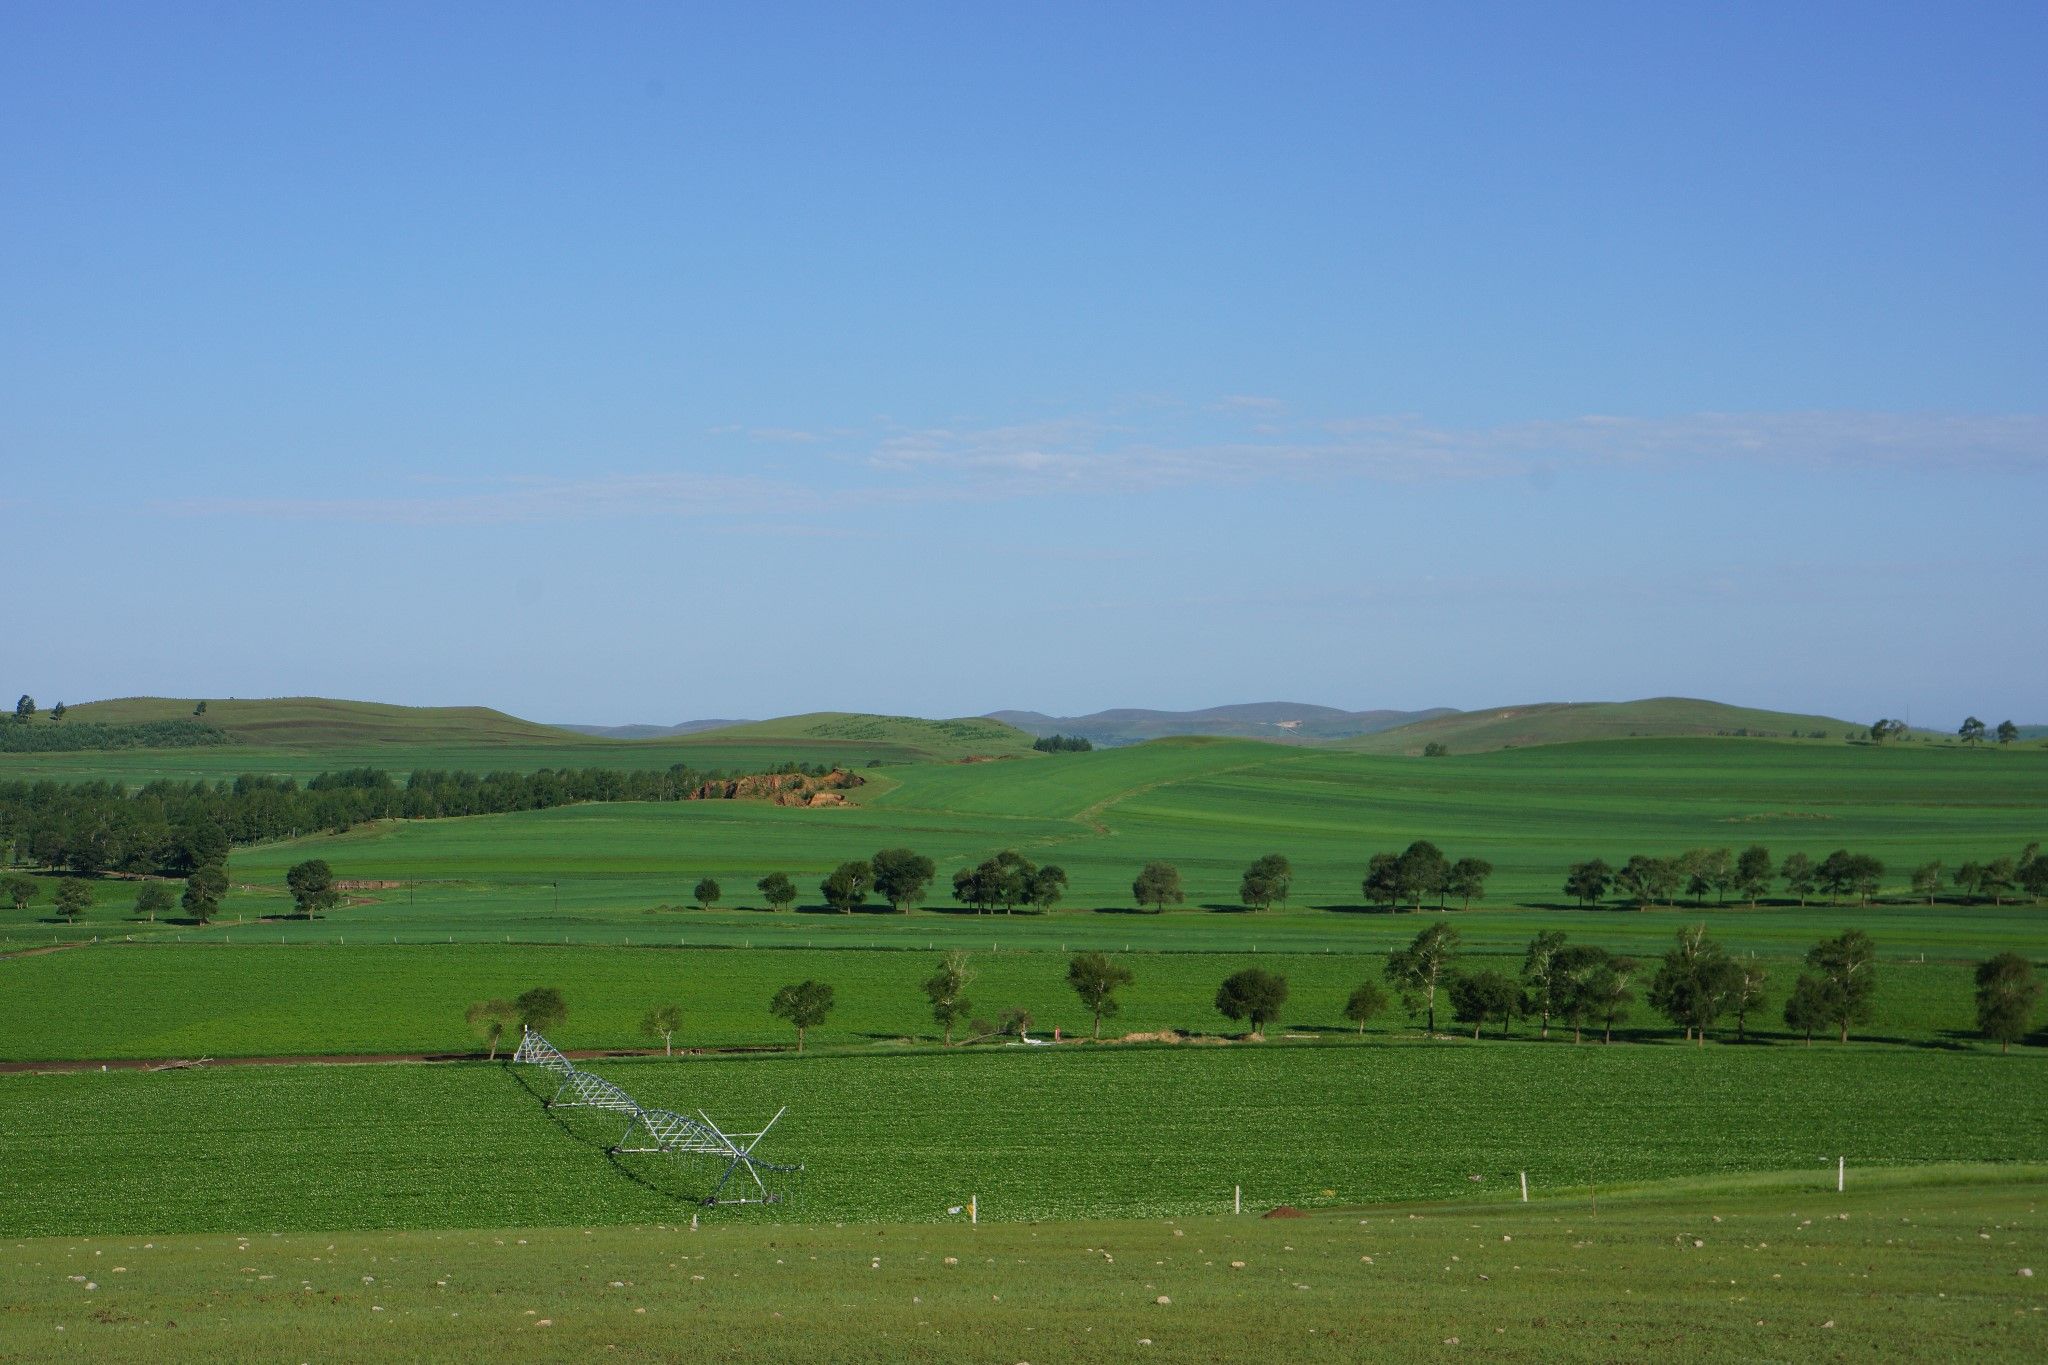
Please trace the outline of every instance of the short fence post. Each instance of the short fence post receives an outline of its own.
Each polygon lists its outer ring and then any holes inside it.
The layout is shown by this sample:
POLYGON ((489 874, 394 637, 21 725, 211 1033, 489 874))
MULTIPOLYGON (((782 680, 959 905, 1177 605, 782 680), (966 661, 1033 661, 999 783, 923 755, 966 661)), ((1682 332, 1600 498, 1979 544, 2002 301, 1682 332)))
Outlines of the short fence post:
POLYGON ((1838 1168, 1837 1193, 1844 1192, 1845 1182, 1845 1157, 1838 1157, 1838 1168))
POLYGON ((1521 1202, 1528 1202, 1528 1185, 1526 1171, 1520 1172, 1521 1202))
POLYGON ((1233 1186, 1233 1214, 1241 1214, 1241 1186, 1233 1186))
POLYGON ((970 1194, 969 1207, 970 1224, 974 1225, 978 1224, 978 1197, 970 1194))

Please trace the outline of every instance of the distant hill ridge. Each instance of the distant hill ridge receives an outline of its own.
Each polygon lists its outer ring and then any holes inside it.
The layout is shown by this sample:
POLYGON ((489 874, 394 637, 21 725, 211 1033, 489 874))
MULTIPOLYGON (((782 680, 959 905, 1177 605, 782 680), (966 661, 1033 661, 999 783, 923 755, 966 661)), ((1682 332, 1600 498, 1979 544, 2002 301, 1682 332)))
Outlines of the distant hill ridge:
POLYGON ((1056 734, 1081 736, 1100 746, 1115 746, 1164 737, 1197 735, 1262 739, 1281 743, 1308 744, 1367 735, 1424 720, 1456 713, 1449 709, 1348 711, 1325 706, 1291 702, 1262 702, 1180 711, 1128 708, 1111 709, 1081 716, 1055 717, 1032 711, 999 710, 986 716, 1039 737, 1056 734))
POLYGON ((1829 716, 1769 711, 1692 698, 1662 697, 1623 702, 1543 703, 1452 713, 1336 743, 1329 747, 1372 753, 1422 753, 1431 743, 1443 745, 1449 753, 1474 753, 1505 748, 1611 739, 1732 735, 1783 739, 1824 737, 1838 742, 1869 727, 1829 716))

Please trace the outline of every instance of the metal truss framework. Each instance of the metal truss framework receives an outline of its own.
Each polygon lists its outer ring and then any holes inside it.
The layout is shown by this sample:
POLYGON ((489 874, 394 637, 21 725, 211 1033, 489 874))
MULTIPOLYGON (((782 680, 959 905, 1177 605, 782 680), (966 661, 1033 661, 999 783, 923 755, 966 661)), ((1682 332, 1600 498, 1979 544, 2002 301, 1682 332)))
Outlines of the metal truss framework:
POLYGON ((560 1077, 560 1085, 543 1108, 585 1107, 629 1115, 627 1129, 609 1150, 615 1154, 703 1155, 726 1159, 726 1169, 703 1202, 707 1205, 779 1202, 760 1174, 802 1172, 803 1165, 770 1163, 753 1157, 752 1150, 787 1110, 785 1105, 758 1132, 727 1133, 699 1109, 694 1117, 666 1109, 645 1109, 617 1084, 576 1067, 539 1032, 527 1028, 511 1061, 539 1066, 560 1077), (757 1195, 722 1199, 727 1184, 742 1170, 754 1182, 757 1195), (642 1145, 625 1145, 639 1133, 642 1145))

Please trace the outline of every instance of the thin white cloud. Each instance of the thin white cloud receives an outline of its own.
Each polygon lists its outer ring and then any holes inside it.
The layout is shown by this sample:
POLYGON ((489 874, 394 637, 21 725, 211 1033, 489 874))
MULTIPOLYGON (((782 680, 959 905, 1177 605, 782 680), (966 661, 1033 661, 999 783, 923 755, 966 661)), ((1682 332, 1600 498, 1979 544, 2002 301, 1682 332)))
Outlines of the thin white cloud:
POLYGON ((468 486, 412 477, 392 497, 360 492, 346 497, 185 498, 161 506, 181 515, 421 524, 496 523, 638 518, 778 519, 864 506, 998 500, 1058 493, 1108 495, 1207 485, 1248 485, 1277 480, 1406 484, 1549 476, 1566 469, 1669 469, 1730 466, 2048 473, 2048 414, 1961 415, 1860 412, 1704 413, 1657 419, 1596 415, 1478 427, 1448 426, 1405 415, 1317 422, 1273 420, 1269 409, 1255 405, 1234 421, 1154 408, 1115 419, 1086 415, 990 426, 884 427, 874 434, 748 427, 746 436, 803 448, 781 464, 782 478, 711 472, 615 473, 578 479, 518 474, 468 486))

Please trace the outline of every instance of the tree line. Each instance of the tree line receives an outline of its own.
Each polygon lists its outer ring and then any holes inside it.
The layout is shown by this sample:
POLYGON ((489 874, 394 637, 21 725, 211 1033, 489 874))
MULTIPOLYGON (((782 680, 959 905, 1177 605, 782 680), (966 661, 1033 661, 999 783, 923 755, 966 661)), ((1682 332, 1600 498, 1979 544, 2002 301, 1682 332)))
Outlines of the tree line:
MULTIPOLYGON (((133 789, 117 782, 0 781, 0 863, 42 867, 92 876, 107 872, 183 877, 202 866, 223 861, 231 847, 319 832, 341 833, 372 821, 494 814, 592 802, 681 800, 700 785, 742 775, 721 770, 700 771, 680 762, 662 770, 545 769, 530 773, 415 770, 401 783, 388 771, 365 767, 318 774, 302 785, 292 778, 253 774, 213 782, 156 780, 133 789)), ((819 775, 828 770, 818 765, 786 764, 770 772, 819 775)))
MULTIPOLYGON (((1534 1020, 1544 1040, 1555 1026, 1571 1029, 1574 1045, 1595 1028, 1607 1044, 1640 997, 1696 1046, 1704 1046, 1710 1030, 1732 1023, 1736 1043, 1747 1042, 1751 1021, 1766 1011, 1769 974, 1761 965, 1731 955, 1698 925, 1678 930, 1674 946, 1655 965, 1568 940, 1564 932, 1543 931, 1530 941, 1514 976, 1492 967, 1469 973, 1458 962, 1460 934, 1449 924, 1435 923, 1387 957, 1383 976, 1428 1037, 1436 1037, 1439 1003, 1479 1041, 1487 1025, 1497 1023, 1504 1038, 1513 1019, 1534 1020)), ((1813 945, 1781 1009, 1782 1019, 1811 1046, 1816 1032, 1834 1032, 1840 1042, 1873 1017, 1877 978, 1875 946, 1865 932, 1853 929, 1813 945)), ((969 953, 952 949, 919 986, 945 1046, 1005 1037, 1025 1038, 1035 1021, 1023 1006, 1004 1007, 991 1018, 978 1014, 970 993, 978 976, 969 953)), ((1976 1029, 2005 1052, 2028 1034, 2043 989, 2030 961, 2007 951, 1976 966, 1976 1029)), ((1287 977, 1259 968, 1243 968, 1223 977, 1212 1002, 1218 1013, 1258 1038, 1279 1019, 1290 998, 1287 977)), ((1066 983, 1092 1018, 1092 1037, 1099 1040, 1103 1020, 1121 1013, 1119 992, 1137 980, 1126 961, 1101 952, 1080 952, 1067 961, 1066 983)), ((503 1035, 516 1022, 544 1031, 562 1023, 567 1008, 558 990, 538 987, 509 1002, 494 999, 470 1005, 466 1018, 495 1054, 503 1035)), ((810 979, 777 988, 766 1012, 796 1029, 798 1052, 837 1004, 833 986, 810 979)), ((1367 977, 1353 988, 1340 1012, 1360 1033, 1390 1002, 1380 982, 1367 977)), ((670 1052, 685 1019, 681 1004, 652 1006, 640 1029, 670 1052)))
MULTIPOLYGON (((1733 899, 1753 906, 1778 883, 1803 907, 1818 895, 1835 905, 1852 896, 1862 906, 1880 893, 1887 866, 1873 855, 1839 848, 1818 861, 1799 851, 1774 864, 1768 848, 1754 844, 1737 853, 1728 848, 1696 848, 1672 856, 1632 855, 1619 870, 1598 857, 1569 866, 1562 891, 1582 906, 1597 905, 1610 896, 1641 907, 1674 902, 1682 893, 1699 906, 1710 893, 1720 905, 1733 899)), ((2038 842, 2028 844, 2017 856, 1961 863, 1950 876, 1950 886, 1968 900, 1989 899, 1998 904, 2015 891, 2037 899, 2048 895, 2048 865, 2038 842)), ((1913 868, 1910 875, 1911 892, 1932 906, 1940 895, 1945 864, 1937 859, 1913 868)))

